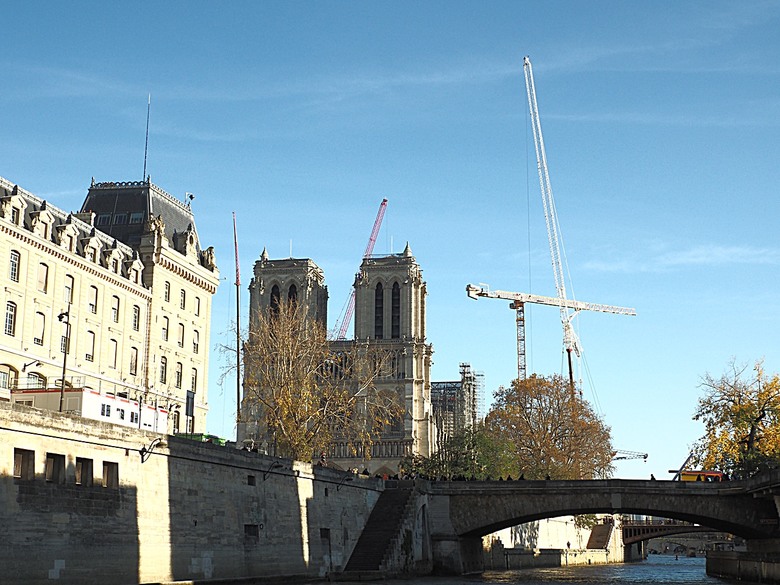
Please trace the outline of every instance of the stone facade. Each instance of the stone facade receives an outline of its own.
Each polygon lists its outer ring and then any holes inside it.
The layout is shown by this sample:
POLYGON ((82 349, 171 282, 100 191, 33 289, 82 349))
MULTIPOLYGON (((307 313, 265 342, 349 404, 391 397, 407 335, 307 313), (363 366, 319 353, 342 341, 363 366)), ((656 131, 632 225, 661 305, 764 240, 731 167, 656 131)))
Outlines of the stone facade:
POLYGON ((259 577, 284 577, 319 578, 343 569, 383 487, 382 481, 245 451, 86 420, 74 415, 48 412, 0 402, 0 523, 7 528, 0 540, 0 564, 3 568, 2 583, 32 585, 56 582, 65 584, 138 583, 259 577))
POLYGON ((220 280, 212 249, 201 250, 190 208, 149 182, 93 183, 79 213, 67 213, 0 177, 0 282, 3 288, 4 323, 0 336, 0 400, 11 400, 15 390, 37 390, 19 399, 45 408, 57 403, 57 410, 83 411, 76 392, 61 401, 45 394, 60 394, 63 376, 66 388, 82 389, 127 400, 137 412, 149 406, 171 413, 169 432, 204 432, 208 401, 207 389, 211 299, 220 280))
MULTIPOLYGON (((436 435, 432 417, 430 371, 433 348, 427 341, 425 305, 427 292, 421 269, 408 245, 401 254, 371 256, 364 259, 355 280, 355 320, 353 340, 335 340, 331 342, 333 350, 347 353, 352 343, 361 342, 390 356, 388 374, 377 381, 379 387, 397 392, 405 406, 405 417, 385 432, 372 448, 371 458, 353 456, 347 443, 332 445, 328 463, 341 469, 368 469, 371 474, 396 474, 401 457, 413 453, 428 457, 436 448, 436 435)), ((310 259, 270 260, 264 249, 254 268, 254 277, 250 286, 250 331, 256 326, 258 314, 268 310, 273 304, 293 297, 308 310, 308 314, 325 326, 327 322, 327 289, 321 269, 310 259)), ((264 437, 254 435, 262 430, 262 424, 247 420, 239 426, 239 441, 249 438, 262 445, 264 437)), ((245 404, 244 411, 251 410, 251 404, 245 404)))

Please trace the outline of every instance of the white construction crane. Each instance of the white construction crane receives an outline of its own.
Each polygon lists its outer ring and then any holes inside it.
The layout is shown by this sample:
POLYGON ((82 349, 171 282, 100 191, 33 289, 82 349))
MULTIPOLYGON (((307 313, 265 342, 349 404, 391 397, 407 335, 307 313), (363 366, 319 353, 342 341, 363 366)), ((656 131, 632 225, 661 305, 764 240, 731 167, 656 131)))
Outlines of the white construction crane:
POLYGON ((646 462, 649 455, 646 453, 631 451, 621 450, 617 450, 613 452, 613 461, 622 460, 638 459, 642 459, 646 462))
POLYGON ((579 357, 581 352, 580 344, 572 324, 573 318, 582 310, 592 310, 617 314, 636 315, 635 309, 579 302, 567 299, 559 236, 560 229, 550 180, 538 108, 531 60, 526 56, 524 60, 524 73, 537 162, 537 166, 554 277, 557 294, 557 298, 545 297, 531 294, 500 291, 491 291, 471 285, 467 285, 467 294, 472 298, 485 297, 512 300, 510 307, 516 310, 518 358, 518 379, 526 379, 525 360, 525 332, 524 303, 528 302, 555 306, 559 307, 564 336, 563 343, 567 353, 570 385, 574 388, 574 376, 572 362, 572 351, 579 357))
MULTIPOLYGON (((518 379, 526 379, 524 320, 524 304, 529 303, 556 306, 560 307, 566 312, 567 320, 573 319, 579 311, 586 310, 626 315, 636 315, 635 309, 615 306, 591 303, 558 297, 550 297, 528 293, 512 292, 500 290, 490 291, 488 287, 469 284, 465 287, 467 294, 472 300, 480 297, 501 299, 512 301, 509 307, 516 310, 518 359, 518 379)), ((569 366, 570 382, 573 383, 571 358, 569 355, 569 366)))

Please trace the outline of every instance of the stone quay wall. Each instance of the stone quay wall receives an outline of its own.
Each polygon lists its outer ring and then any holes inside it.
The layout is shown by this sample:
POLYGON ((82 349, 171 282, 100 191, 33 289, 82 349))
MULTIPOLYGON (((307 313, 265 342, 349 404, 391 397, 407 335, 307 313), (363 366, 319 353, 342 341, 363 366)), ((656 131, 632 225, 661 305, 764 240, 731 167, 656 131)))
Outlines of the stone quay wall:
POLYGON ((103 583, 121 584, 156 583, 169 581, 284 577, 321 578, 344 567, 383 487, 381 480, 357 477, 335 470, 215 445, 87 420, 72 415, 46 411, 0 402, 0 564, 3 568, 2 583, 33 585, 56 582, 84 585, 103 583))

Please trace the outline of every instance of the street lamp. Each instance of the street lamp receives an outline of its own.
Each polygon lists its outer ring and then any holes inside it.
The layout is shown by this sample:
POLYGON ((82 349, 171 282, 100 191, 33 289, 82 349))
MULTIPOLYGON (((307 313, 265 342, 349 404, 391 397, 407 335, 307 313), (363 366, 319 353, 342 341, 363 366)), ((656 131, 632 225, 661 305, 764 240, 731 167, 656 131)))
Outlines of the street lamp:
POLYGON ((70 336, 70 323, 69 321, 71 304, 69 303, 66 311, 60 313, 58 316, 58 321, 65 323, 65 331, 63 347, 62 346, 63 354, 63 363, 61 381, 59 412, 63 412, 64 399, 65 381, 67 358, 69 348, 70 336))

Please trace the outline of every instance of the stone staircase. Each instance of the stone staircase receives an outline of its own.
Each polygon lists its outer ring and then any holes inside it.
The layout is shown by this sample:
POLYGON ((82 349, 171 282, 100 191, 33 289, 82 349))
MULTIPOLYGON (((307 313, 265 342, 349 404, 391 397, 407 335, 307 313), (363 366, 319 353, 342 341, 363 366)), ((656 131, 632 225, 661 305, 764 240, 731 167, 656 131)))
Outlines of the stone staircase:
POLYGON ((605 549, 610 541, 614 526, 611 522, 604 524, 598 524, 593 527, 586 546, 587 549, 605 549))
POLYGON ((384 578, 383 563, 394 539, 398 537, 399 531, 406 515, 408 507, 414 488, 404 482, 394 482, 388 481, 384 490, 373 508, 366 525, 357 542, 343 573, 339 575, 339 579, 348 580, 367 580, 384 578))

